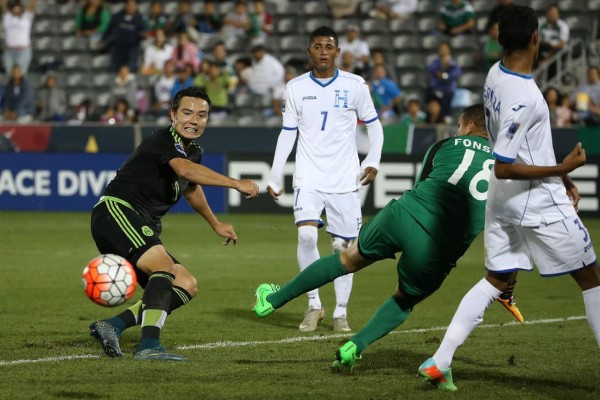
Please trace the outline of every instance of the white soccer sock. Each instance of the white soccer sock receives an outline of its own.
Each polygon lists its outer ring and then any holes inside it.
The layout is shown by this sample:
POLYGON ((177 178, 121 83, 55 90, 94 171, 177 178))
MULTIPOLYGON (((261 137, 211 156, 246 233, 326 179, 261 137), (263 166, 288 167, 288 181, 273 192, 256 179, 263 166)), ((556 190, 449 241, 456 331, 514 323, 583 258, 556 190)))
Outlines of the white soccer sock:
POLYGON ((443 369, 448 368, 451 364, 454 354, 458 347, 462 345, 473 329, 482 322, 484 313, 488 306, 497 299, 502 292, 497 289, 484 278, 480 281, 464 296, 438 349, 433 358, 437 367, 443 369))
MULTIPOLYGON (((319 259, 319 253, 317 244, 318 238, 318 228, 314 226, 308 226, 306 225, 298 227, 298 238, 297 257, 300 270, 302 271, 314 262, 319 259)), ((314 290, 307 292, 308 300, 308 306, 317 309, 321 309, 322 307, 319 295, 318 289, 314 289, 314 290)))
POLYGON ((588 322, 597 341, 600 347, 600 286, 583 291, 582 291, 586 313, 587 318, 588 322))
POLYGON ((352 287, 353 279, 353 274, 349 274, 339 277, 334 280, 334 285, 336 300, 336 307, 333 314, 333 318, 347 317, 347 306, 349 299, 352 287))

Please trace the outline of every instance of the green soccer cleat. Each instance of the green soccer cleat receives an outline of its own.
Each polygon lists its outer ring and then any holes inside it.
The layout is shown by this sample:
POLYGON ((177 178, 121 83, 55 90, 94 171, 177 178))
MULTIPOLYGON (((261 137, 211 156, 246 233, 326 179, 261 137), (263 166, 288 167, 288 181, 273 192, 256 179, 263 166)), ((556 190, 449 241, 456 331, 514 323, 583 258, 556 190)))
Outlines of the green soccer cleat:
POLYGON ((444 390, 451 391, 456 391, 457 387, 454 385, 452 377, 451 368, 444 369, 440 369, 437 367, 433 358, 429 358, 420 366, 418 372, 424 379, 424 380, 429 382, 436 387, 444 390))
POLYGON ((353 341, 348 341, 338 349, 336 353, 336 359, 333 363, 331 368, 335 372, 345 373, 349 374, 353 372, 353 369, 356 361, 361 359, 363 357, 361 355, 356 353, 356 345, 353 341))
POLYGON ((134 359, 139 360, 148 360, 171 361, 185 361, 186 359, 185 357, 167 352, 166 349, 161 346, 151 348, 139 349, 134 356, 134 359))
POLYGON ((258 286, 255 293, 256 299, 256 303, 252 310, 256 313, 258 317, 265 317, 275 311, 275 308, 267 300, 267 296, 279 290, 280 289, 279 285, 265 283, 258 286))
POLYGON ((98 341, 102 347, 105 354, 110 357, 121 357, 122 353, 119 344, 120 332, 109 323, 107 321, 99 320, 90 324, 89 328, 90 330, 90 335, 98 341))

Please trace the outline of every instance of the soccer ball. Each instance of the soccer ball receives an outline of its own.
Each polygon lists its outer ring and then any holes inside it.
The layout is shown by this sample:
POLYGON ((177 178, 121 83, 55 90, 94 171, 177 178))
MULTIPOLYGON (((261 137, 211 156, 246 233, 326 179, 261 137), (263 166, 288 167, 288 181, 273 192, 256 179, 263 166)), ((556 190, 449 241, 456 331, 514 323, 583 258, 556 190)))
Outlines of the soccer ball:
POLYGON ((83 275, 82 279, 85 292, 88 297, 97 304, 108 307, 112 307, 122 304, 132 297, 136 289, 137 279, 135 271, 132 265, 125 259, 117 255, 109 254, 105 254, 97 257, 90 261, 83 270, 83 275))

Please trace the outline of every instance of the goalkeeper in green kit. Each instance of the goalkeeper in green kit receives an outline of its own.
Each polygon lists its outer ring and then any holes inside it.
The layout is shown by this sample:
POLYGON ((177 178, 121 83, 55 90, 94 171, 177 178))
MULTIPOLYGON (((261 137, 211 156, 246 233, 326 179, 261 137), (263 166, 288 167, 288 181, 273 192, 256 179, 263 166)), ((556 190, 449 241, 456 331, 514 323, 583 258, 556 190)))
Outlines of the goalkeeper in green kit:
MULTIPOLYGON (((487 137, 483 105, 477 104, 465 109, 460 118, 456 136, 439 141, 428 150, 413 188, 396 200, 392 200, 363 226, 355 243, 343 252, 320 258, 282 287, 272 284, 261 284, 256 291, 256 304, 253 309, 259 317, 265 317, 295 298, 311 290, 322 286, 340 276, 358 271, 382 259, 395 258, 396 253, 401 253, 397 266, 398 284, 395 294, 380 306, 370 321, 337 351, 333 369, 352 371, 355 362, 369 345, 390 332, 403 323, 412 311, 414 306, 436 291, 483 228, 489 176, 494 161, 487 137)), ((523 318, 514 304, 512 293, 514 285, 498 299, 521 323, 523 318)))

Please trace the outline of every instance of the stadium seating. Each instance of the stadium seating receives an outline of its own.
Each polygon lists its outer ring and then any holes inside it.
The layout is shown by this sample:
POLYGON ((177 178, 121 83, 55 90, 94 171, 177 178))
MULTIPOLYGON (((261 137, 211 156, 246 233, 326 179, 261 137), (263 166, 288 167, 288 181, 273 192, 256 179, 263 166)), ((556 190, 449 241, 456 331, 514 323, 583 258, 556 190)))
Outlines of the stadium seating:
MULTIPOLYGON (((436 57, 437 47, 441 40, 448 40, 464 72, 459 81, 460 85, 474 92, 479 92, 484 74, 479 61, 472 57, 481 50, 481 39, 486 22, 486 16, 494 5, 495 1, 474 1, 477 18, 477 35, 465 35, 447 39, 434 33, 440 1, 436 0, 420 0, 417 11, 412 18, 384 21, 369 17, 369 12, 374 8, 375 0, 360 1, 355 16, 336 20, 330 19, 330 14, 325 1, 269 0, 267 9, 273 14, 275 31, 265 42, 268 50, 282 61, 300 63, 306 60, 306 34, 321 25, 331 25, 341 36, 348 24, 357 24, 361 29, 361 35, 372 48, 382 49, 396 71, 401 88, 406 92, 421 91, 423 98, 428 79, 424 72, 426 64, 436 57)), ((79 3, 56 0, 37 1, 36 16, 32 32, 34 59, 30 73, 40 77, 49 65, 60 66, 59 83, 66 88, 71 106, 76 104, 82 99, 92 95, 98 104, 107 102, 107 94, 114 74, 110 72, 111 54, 91 50, 88 40, 74 35, 75 17, 79 3)), ((531 5, 542 17, 550 4, 557 3, 570 26, 574 37, 589 38, 597 14, 589 10, 600 10, 600 0, 531 0, 531 5)), ((225 41, 230 61, 249 54, 250 40, 230 38, 225 41)), ((233 118, 246 118, 253 112, 261 119, 257 110, 264 106, 253 101, 252 107, 242 104, 236 104, 240 109, 233 118)), ((199 48, 206 53, 217 39, 214 35, 201 34, 198 40, 199 48)), ((165 14, 177 13, 178 1, 168 0, 163 2, 165 14)), ((220 1, 216 4, 222 14, 232 11, 235 1, 220 1)), ((140 77, 138 83, 140 88, 151 93, 153 80, 140 77)), ((149 10, 151 0, 138 0, 140 10, 146 14, 149 10)), ((111 12, 118 12, 122 7, 121 2, 106 2, 111 12)), ((204 2, 194 1, 191 6, 194 13, 201 13, 204 2)), ((220 123, 228 123, 235 119, 220 120, 220 123)), ((5 81, 5 73, 0 78, 5 81)))

